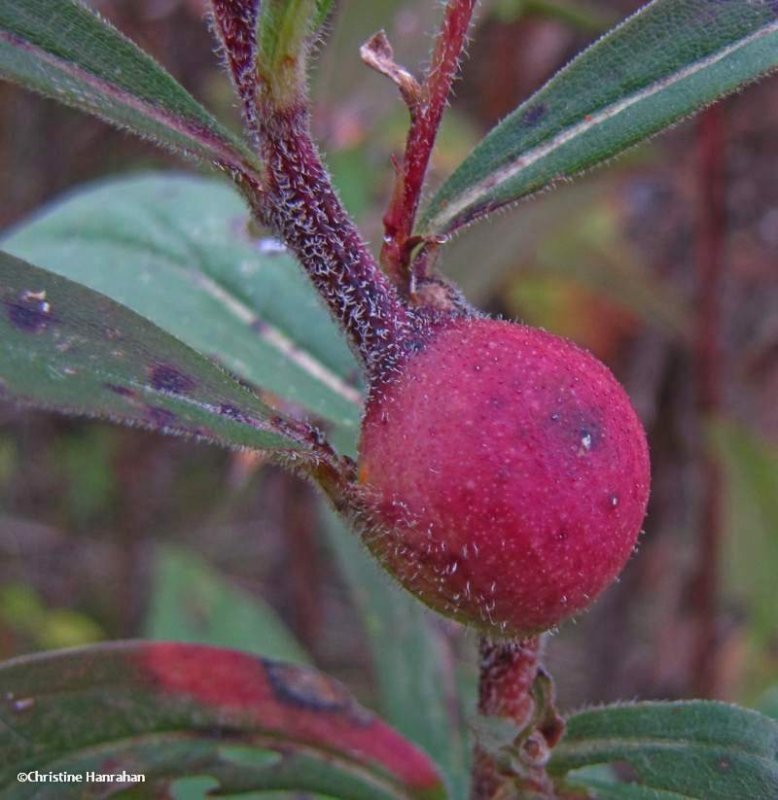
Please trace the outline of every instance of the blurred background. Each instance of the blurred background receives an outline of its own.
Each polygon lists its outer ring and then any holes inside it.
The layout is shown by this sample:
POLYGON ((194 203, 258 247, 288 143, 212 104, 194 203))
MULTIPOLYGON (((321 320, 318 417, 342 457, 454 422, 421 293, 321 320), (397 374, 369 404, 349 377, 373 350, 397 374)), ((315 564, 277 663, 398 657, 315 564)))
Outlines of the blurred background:
MULTIPOLYGON (((548 657, 563 708, 618 699, 708 696, 737 701, 778 715, 778 211, 778 81, 774 77, 746 90, 603 169, 530 201, 459 236, 444 253, 443 266, 479 307, 566 335, 594 351, 623 380, 650 434, 654 491, 638 556, 590 613, 550 638, 548 657)), ((366 641, 364 618, 356 608, 314 489, 253 457, 115 427, 0 405, 0 657, 108 639, 154 636, 214 642, 265 653, 279 639, 342 680, 369 705, 375 700, 377 668, 366 641)), ((360 64, 357 47, 380 27, 388 31, 399 61, 415 69, 424 63, 439 4, 430 0, 342 0, 315 70, 316 128, 342 196, 372 242, 380 242, 382 206, 391 187, 390 155, 402 149, 408 116, 390 84, 360 64)), ((589 42, 641 4, 632 0, 493 0, 482 3, 467 60, 434 157, 433 182, 448 174, 483 134, 589 42)), ((13 225, 63 192, 99 177, 183 166, 159 151, 90 118, 0 83, 0 229, 13 225)), ((237 129, 237 114, 228 82, 219 69, 201 0, 103 0, 91 3, 155 57, 204 104, 237 129)), ((430 619, 440 656, 472 692, 474 637, 445 621, 430 619)))

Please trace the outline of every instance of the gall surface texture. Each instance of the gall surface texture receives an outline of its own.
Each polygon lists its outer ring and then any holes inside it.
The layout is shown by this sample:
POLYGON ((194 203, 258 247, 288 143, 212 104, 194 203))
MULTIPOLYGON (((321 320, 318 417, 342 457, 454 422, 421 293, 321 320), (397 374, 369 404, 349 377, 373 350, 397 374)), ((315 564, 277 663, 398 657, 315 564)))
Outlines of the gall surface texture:
POLYGON ((545 630, 586 608, 616 577, 633 550, 642 524, 649 492, 650 472, 646 436, 626 394, 606 366, 570 342, 532 328, 488 318, 451 322, 436 333, 422 351, 409 358, 395 380, 372 391, 363 424, 359 466, 365 512, 359 521, 367 545, 406 588, 438 611, 497 636, 523 636, 545 630))

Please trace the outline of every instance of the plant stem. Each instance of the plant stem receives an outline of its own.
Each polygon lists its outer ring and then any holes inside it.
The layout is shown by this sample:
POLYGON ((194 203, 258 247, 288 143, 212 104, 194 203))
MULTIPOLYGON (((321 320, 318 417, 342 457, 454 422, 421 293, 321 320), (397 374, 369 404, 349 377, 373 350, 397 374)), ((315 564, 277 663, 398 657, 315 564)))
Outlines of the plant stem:
POLYGON ((403 286, 407 283, 407 272, 412 251, 417 243, 412 234, 426 173, 442 116, 458 67, 477 0, 449 0, 445 9, 442 25, 434 45, 430 64, 423 81, 414 97, 403 91, 411 116, 411 124, 407 138, 404 156, 398 167, 390 205, 384 217, 385 237, 380 259, 383 267, 398 285, 403 286))
POLYGON ((246 0, 242 3, 231 0, 210 0, 210 4, 214 30, 224 52, 225 63, 240 101, 243 115, 249 134, 255 134, 257 119, 255 101, 257 86, 257 79, 255 66, 256 46, 256 30, 259 0, 246 0))
POLYGON ((499 718, 517 725, 512 771, 501 768, 494 757, 481 748, 476 747, 471 792, 471 800, 492 800, 503 787, 510 783, 534 793, 534 797, 554 797, 553 788, 544 768, 550 751, 562 735, 563 725, 553 706, 553 691, 549 688, 543 692, 536 692, 538 681, 542 679, 551 687, 550 680, 541 667, 542 637, 536 636, 520 641, 493 641, 483 636, 480 643, 479 714, 485 717, 499 718))
MULTIPOLYGON (((721 403, 721 357, 719 344, 720 302, 724 272, 725 199, 723 164, 725 144, 725 110, 720 104, 707 109, 700 119, 697 136, 699 152, 699 233, 697 241, 697 265, 698 309, 696 339, 696 404, 701 423, 705 424, 720 411, 721 403)), ((717 457, 703 440, 701 460, 702 481, 701 512, 699 520, 697 571, 693 579, 693 600, 697 623, 697 636, 692 666, 695 695, 706 697, 716 696, 718 686, 717 649, 717 600, 719 592, 719 562, 722 534, 722 496, 723 482, 721 466, 717 457)))
POLYGON ((308 111, 302 106, 290 109, 263 108, 260 117, 261 149, 267 175, 267 184, 254 205, 255 212, 262 222, 270 227, 296 255, 333 315, 341 324, 371 377, 384 376, 394 370, 418 334, 410 313, 397 292, 380 270, 355 226, 336 195, 310 135, 308 111))

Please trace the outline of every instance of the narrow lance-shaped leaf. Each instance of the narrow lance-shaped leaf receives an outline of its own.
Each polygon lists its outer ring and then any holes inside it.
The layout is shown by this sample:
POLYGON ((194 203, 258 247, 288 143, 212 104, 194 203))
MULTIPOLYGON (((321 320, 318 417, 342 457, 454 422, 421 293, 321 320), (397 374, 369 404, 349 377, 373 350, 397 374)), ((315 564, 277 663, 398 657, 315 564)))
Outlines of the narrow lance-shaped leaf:
POLYGON ((291 427, 253 394, 208 360, 141 317, 100 294, 9 255, 0 252, 0 397, 73 414, 93 416, 179 435, 192 436, 231 447, 244 447, 287 452, 290 458, 311 447, 291 427))
POLYGON ((342 440, 355 440, 359 421, 360 393, 352 382, 359 369, 341 334, 295 262, 274 239, 253 239, 248 231, 249 212, 239 194, 223 180, 165 173, 101 182, 67 197, 20 225, 1 245, 9 252, 105 294, 263 390, 338 425, 342 440))
MULTIPOLYGON (((569 719, 565 736, 555 749, 550 764, 551 773, 559 775, 591 765, 626 762, 634 769, 637 784, 644 792, 618 794, 616 790, 606 789, 606 797, 654 797, 675 800, 747 800, 778 797, 778 723, 755 712, 720 702, 691 701, 687 702, 652 702, 590 709, 574 715, 569 719)), ((588 785, 588 777, 572 775, 571 781, 588 785)), ((598 779, 591 783, 592 788, 599 788, 602 782, 598 779)))
MULTIPOLYGON (((0 666, 0 799, 54 798, 64 800, 83 797, 84 785, 20 783, 15 778, 19 772, 41 771, 145 775, 144 796, 161 796, 164 784, 176 777, 202 775, 214 776, 222 793, 278 790, 311 791, 349 800, 436 800, 445 796, 431 760, 358 704, 341 684, 311 669, 266 660, 234 651, 195 645, 120 643, 20 658, 0 666)), ((126 791, 127 783, 101 787, 101 797, 126 791)))
POLYGON ((472 697, 458 697, 455 675, 456 667, 451 646, 434 626, 433 615, 416 599, 393 584, 355 536, 329 508, 324 508, 325 531, 362 618, 377 684, 379 710, 389 723, 435 758, 448 784, 451 798, 465 798, 469 786, 470 757, 465 718, 475 707, 475 685, 472 697))
POLYGON ((336 0, 316 0, 315 14, 313 19, 312 32, 317 32, 326 21, 332 12, 336 0))
POLYGON ((148 615, 145 625, 146 639, 185 642, 235 648, 267 657, 302 664, 309 663, 310 659, 302 647, 268 604, 231 583, 198 554, 164 544, 156 548, 152 590, 148 605, 148 615))
MULTIPOLYGON (((738 605, 747 609, 749 637, 755 646, 770 653, 776 632, 775 566, 778 561, 778 447, 768 438, 757 437, 746 428, 723 418, 710 423, 711 444, 722 461, 727 477, 727 533, 722 564, 727 583, 727 595, 737 598, 738 605)), ((768 670, 763 678, 775 682, 777 676, 768 670)))
POLYGON ((72 0, 3 0, 0 4, 0 76, 93 114, 175 150, 239 173, 254 173, 256 165, 245 145, 222 126, 161 67, 133 43, 87 7, 72 0))
POLYGON ((307 53, 311 38, 326 17, 333 0, 263 0, 260 5, 257 27, 257 47, 256 66, 263 90, 274 103, 282 106, 299 101, 300 95, 304 90, 307 53))
POLYGON ((305 38, 319 30, 332 9, 334 0, 266 0, 210 0, 214 29, 222 48, 227 67, 241 102, 244 119, 252 132, 257 133, 258 119, 257 102, 258 80, 260 73, 272 79, 279 70, 285 68, 284 55, 296 56, 305 38))
POLYGON ((654 0, 578 57, 487 135, 433 197, 420 222, 420 234, 446 234, 538 190, 604 161, 746 83, 778 67, 778 6, 769 0, 714 2, 710 0, 654 0))

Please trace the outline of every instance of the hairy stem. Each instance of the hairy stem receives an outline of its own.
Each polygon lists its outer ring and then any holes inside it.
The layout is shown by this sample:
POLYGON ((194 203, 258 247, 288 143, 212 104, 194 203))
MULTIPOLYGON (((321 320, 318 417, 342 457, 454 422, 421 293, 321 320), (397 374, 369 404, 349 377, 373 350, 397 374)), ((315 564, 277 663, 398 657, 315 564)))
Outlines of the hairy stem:
POLYGON ((517 725, 517 736, 513 745, 515 757, 510 770, 500 766, 493 756, 476 746, 470 800, 493 800, 504 787, 511 785, 519 791, 531 792, 533 797, 554 797, 553 786, 544 768, 551 750, 563 733, 563 722, 556 714, 553 704, 553 688, 550 679, 541 667, 542 637, 536 636, 520 641, 493 641, 483 636, 480 643, 479 712, 482 716, 506 720, 517 725))
POLYGON ((283 110, 265 109, 260 119, 261 148, 267 174, 266 192, 254 209, 261 221, 272 229, 296 255, 333 315, 341 324, 370 376, 383 375, 393 370, 409 347, 416 331, 408 310, 395 289, 380 270, 355 226, 336 195, 310 135, 308 111, 301 107, 283 110))
POLYGON ((411 117, 411 124, 402 161, 397 167, 397 174, 390 205, 384 217, 385 238, 381 254, 381 263, 389 275, 401 286, 407 281, 407 270, 415 243, 412 234, 424 182, 437 133, 459 62, 477 0, 449 0, 445 8, 443 21, 432 52, 431 61, 423 82, 413 96, 403 92, 411 117))
POLYGON ((212 25, 223 52, 225 63, 241 103, 242 112, 249 133, 255 134, 257 118, 255 100, 257 85, 257 79, 255 66, 256 50, 256 26, 260 0, 244 0, 240 2, 233 0, 210 0, 212 25))
MULTIPOLYGON (((721 399, 721 356, 719 343, 720 303, 724 273, 725 194, 724 189, 725 109, 717 104, 705 111, 700 120, 697 137, 699 152, 700 196, 697 259, 698 312, 696 338, 696 403, 701 422, 705 424, 720 411, 721 399)), ((717 601, 719 590, 719 562, 722 533, 722 471, 718 458, 703 441, 701 453, 702 493, 699 523, 697 569, 693 579, 693 600, 697 621, 697 639, 693 655, 694 692, 699 696, 711 697, 716 695, 718 686, 717 601)))

